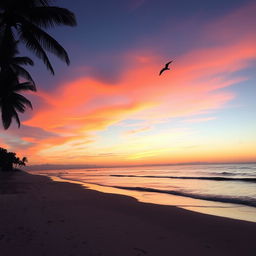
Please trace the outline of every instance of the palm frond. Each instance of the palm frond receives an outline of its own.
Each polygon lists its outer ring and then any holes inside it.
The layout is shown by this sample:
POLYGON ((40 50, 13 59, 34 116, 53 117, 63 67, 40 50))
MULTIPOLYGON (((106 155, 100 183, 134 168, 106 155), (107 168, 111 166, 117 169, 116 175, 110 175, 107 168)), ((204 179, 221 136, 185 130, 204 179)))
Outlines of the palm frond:
POLYGON ((4 9, 4 10, 8 9, 12 9, 14 8, 17 10, 22 10, 29 7, 40 6, 45 6, 49 5, 51 1, 49 0, 1 0, 0 5, 0 9, 4 9))
POLYGON ((26 109, 26 104, 25 106, 22 102, 18 101, 16 96, 19 94, 13 94, 12 97, 13 103, 12 105, 16 112, 24 113, 26 109))
POLYGON ((25 20, 23 20, 22 35, 23 37, 24 32, 34 37, 34 40, 38 41, 39 44, 46 50, 54 54, 61 59, 67 63, 67 65, 71 64, 67 53, 63 47, 52 37, 47 33, 38 27, 33 24, 28 22, 25 20))
POLYGON ((54 71, 52 66, 47 55, 42 47, 38 41, 29 30, 27 30, 22 27, 19 28, 20 36, 21 40, 25 43, 26 47, 31 50, 41 59, 42 59, 48 70, 54 75, 54 71))
POLYGON ((21 124, 20 121, 19 117, 17 113, 17 112, 13 112, 13 117, 16 121, 18 125, 18 127, 19 129, 21 124))
POLYGON ((7 63, 11 57, 18 53, 17 46, 17 42, 14 38, 14 34, 11 27, 5 26, 5 27, 0 33, 0 50, 1 48, 0 55, 0 61, 1 65, 7 63))
POLYGON ((24 107, 26 106, 32 109, 33 109, 32 103, 26 98, 22 95, 18 94, 15 94, 15 97, 17 101, 17 103, 20 103, 24 105, 24 107))
POLYGON ((3 107, 1 107, 2 109, 1 118, 2 116, 2 122, 4 129, 8 129, 12 121, 13 113, 13 112, 8 109, 7 109, 3 107))
POLYGON ((38 7, 32 8, 27 11, 26 16, 29 20, 30 21, 37 25, 41 27, 45 27, 45 28, 63 25, 70 26, 76 26, 77 24, 76 19, 74 13, 73 13, 65 8, 62 8, 54 6, 44 6, 42 7, 38 7))
POLYGON ((30 82, 25 82, 23 83, 19 83, 14 86, 13 85, 12 91, 16 92, 25 91, 36 91, 36 88, 34 84, 30 82))
POLYGON ((32 83, 34 88, 33 91, 36 91, 36 87, 35 83, 33 79, 27 70, 20 66, 15 64, 13 64, 12 67, 15 73, 19 76, 31 82, 32 83))
POLYGON ((38 3, 39 1, 39 5, 45 6, 49 6, 51 2, 54 2, 51 0, 37 0, 38 3))
MULTIPOLYGON (((74 26, 76 25, 76 19, 74 13, 65 8, 61 8, 56 6, 49 6, 55 1, 51 0, 0 0, 0 38, 3 34, 5 36, 14 37, 10 40, 6 40, 6 42, 15 42, 14 34, 12 34, 12 29, 15 29, 18 33, 18 38, 21 39, 28 49, 32 50, 40 59, 42 59, 48 70, 54 75, 54 71, 49 59, 45 51, 49 51, 68 64, 70 63, 68 55, 64 48, 52 37, 40 28, 47 28, 61 25, 74 26), (5 30, 9 28, 9 31, 5 30), (8 14, 6 15, 1 15, 2 14, 8 14)), ((0 49, 8 49, 8 43, 3 46, 3 40, 0 39, 2 43, 0 49)), ((0 66, 1 64, 1 60, 6 59, 1 56, 5 52, 1 51, 0 53, 0 66)), ((32 65, 32 62, 25 62, 18 65, 32 65)), ((13 49, 16 47, 9 47, 13 49)))
POLYGON ((20 128, 20 121, 17 112, 24 113, 27 107, 32 109, 32 105, 30 101, 22 95, 16 92, 31 90, 35 90, 34 84, 30 82, 19 83, 17 76, 13 73, 11 74, 5 71, 0 71, 0 106, 2 114, 2 121, 4 129, 8 129, 13 119, 15 119, 20 128))
POLYGON ((13 59, 13 63, 17 64, 18 65, 29 65, 33 66, 34 64, 33 60, 31 58, 27 57, 14 57, 13 59))

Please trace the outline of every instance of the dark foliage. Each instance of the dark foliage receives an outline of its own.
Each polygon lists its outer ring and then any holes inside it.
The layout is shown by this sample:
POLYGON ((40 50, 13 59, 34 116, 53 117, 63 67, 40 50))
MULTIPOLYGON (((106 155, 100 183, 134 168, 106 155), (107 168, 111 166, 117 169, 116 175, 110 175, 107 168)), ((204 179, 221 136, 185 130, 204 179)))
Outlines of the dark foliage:
POLYGON ((67 9, 49 5, 53 1, 41 0, 6 0, 0 2, 0 24, 1 30, 5 32, 10 29, 13 34, 13 37, 23 42, 27 48, 34 52, 35 55, 41 59, 53 75, 54 71, 46 52, 48 51, 54 54, 69 65, 70 61, 68 55, 64 48, 52 37, 47 33, 43 29, 61 25, 72 26, 76 25, 75 15, 67 9))
POLYGON ((45 29, 61 25, 76 26, 76 20, 74 14, 66 9, 50 5, 54 2, 50 0, 1 0, 0 2, 0 105, 2 121, 4 128, 8 129, 14 118, 20 128, 20 121, 18 113, 24 113, 27 107, 32 108, 31 102, 19 93, 22 91, 36 91, 36 86, 30 74, 23 66, 35 64, 30 58, 17 56, 18 52, 18 43, 23 42, 27 48, 33 51, 37 57, 41 58, 49 71, 54 75, 54 71, 46 52, 52 53, 68 64, 70 63, 68 55, 64 48, 51 36, 43 30, 45 29))
POLYGON ((5 129, 8 129, 13 119, 15 119, 20 128, 20 120, 18 114, 18 112, 23 114, 27 107, 33 108, 30 101, 20 94, 20 92, 25 91, 37 91, 33 80, 29 73, 20 65, 33 65, 33 61, 27 57, 15 57, 18 52, 17 47, 17 42, 12 42, 9 46, 8 50, 0 53, 0 100, 1 116, 3 125, 5 129), (27 80, 27 82, 20 82, 20 77, 27 80))
POLYGON ((0 171, 12 171, 14 170, 14 166, 17 167, 17 166, 22 167, 20 166, 25 166, 28 161, 26 157, 24 157, 21 159, 18 157, 16 157, 16 153, 12 152, 8 152, 6 149, 2 148, 0 148, 0 171))

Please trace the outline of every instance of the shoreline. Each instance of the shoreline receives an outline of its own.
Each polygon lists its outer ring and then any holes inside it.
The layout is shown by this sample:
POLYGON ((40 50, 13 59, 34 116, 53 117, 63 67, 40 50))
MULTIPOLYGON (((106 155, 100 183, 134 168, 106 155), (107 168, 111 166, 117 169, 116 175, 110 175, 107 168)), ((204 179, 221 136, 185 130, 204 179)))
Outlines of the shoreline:
MULTIPOLYGON (((219 202, 207 200, 191 198, 178 195, 174 195, 162 193, 158 193, 143 191, 139 191, 135 189, 129 190, 124 189, 111 186, 106 186, 99 184, 83 182, 79 180, 64 178, 57 176, 43 174, 43 176, 48 177, 54 181, 61 182, 67 182, 73 184, 78 184, 82 186, 87 189, 95 190, 100 192, 127 196, 132 197, 138 200, 139 202, 155 204, 158 205, 173 206, 195 212, 216 216, 229 218, 238 220, 242 220, 256 223, 256 208, 252 206, 236 204, 229 202, 219 202)), ((31 174, 37 174, 32 171, 31 174)))
POLYGON ((108 256, 123 255, 189 255, 238 255, 253 256, 256 250, 255 239, 256 223, 231 219, 193 212, 172 206, 159 205, 139 202, 131 197, 114 194, 108 194, 84 188, 79 185, 66 182, 56 182, 45 176, 34 175, 22 172, 0 175, 0 200, 1 204, 0 221, 1 228, 0 235, 0 247, 3 256, 11 256, 21 252, 25 255, 53 255, 57 254, 68 255, 101 255, 108 256))

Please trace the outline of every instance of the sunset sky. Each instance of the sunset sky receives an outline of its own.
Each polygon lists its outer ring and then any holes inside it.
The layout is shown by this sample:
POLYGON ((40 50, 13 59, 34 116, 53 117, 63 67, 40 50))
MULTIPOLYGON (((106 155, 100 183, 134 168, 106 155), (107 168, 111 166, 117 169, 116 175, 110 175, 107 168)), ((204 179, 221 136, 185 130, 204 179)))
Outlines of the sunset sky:
POLYGON ((30 164, 93 164, 102 165, 155 164, 193 162, 256 162, 256 5, 255 1, 239 0, 217 0, 213 1, 197 0, 111 0, 105 1, 64 0, 56 1, 56 5, 68 8, 77 15, 78 27, 58 27, 49 31, 68 51, 72 64, 68 67, 51 55, 56 74, 52 76, 38 59, 21 48, 22 55, 29 55, 35 60, 36 66, 29 69, 37 84, 38 92, 27 96, 32 101, 34 109, 21 115, 22 125, 19 130, 15 121, 9 130, 0 132, 0 146, 16 152, 20 156, 27 156, 30 164), (172 69, 159 76, 160 68, 173 58, 172 69))

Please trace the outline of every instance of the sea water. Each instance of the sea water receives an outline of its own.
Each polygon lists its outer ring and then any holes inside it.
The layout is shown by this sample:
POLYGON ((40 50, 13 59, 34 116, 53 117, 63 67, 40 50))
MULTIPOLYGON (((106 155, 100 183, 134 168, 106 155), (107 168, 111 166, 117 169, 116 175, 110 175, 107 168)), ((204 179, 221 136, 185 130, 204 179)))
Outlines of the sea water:
POLYGON ((89 188, 109 193, 117 193, 132 196, 143 202, 148 202, 157 204, 172 205, 198 212, 238 219, 256 222, 256 164, 203 164, 199 165, 176 165, 156 166, 101 168, 72 169, 31 171, 35 173, 49 176, 56 180, 62 181, 77 182, 84 185, 89 188))

